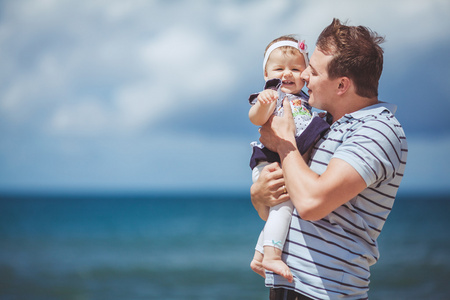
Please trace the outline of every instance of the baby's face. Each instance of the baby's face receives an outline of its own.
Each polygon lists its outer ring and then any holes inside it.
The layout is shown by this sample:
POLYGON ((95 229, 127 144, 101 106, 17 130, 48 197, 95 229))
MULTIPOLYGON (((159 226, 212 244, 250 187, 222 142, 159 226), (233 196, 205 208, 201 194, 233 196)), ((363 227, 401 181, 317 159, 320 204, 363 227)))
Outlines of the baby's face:
POLYGON ((266 65, 265 76, 265 80, 276 78, 281 79, 282 81, 281 91, 285 93, 296 94, 300 92, 304 85, 304 82, 301 77, 301 73, 306 69, 306 65, 302 54, 299 52, 295 54, 285 53, 280 49, 275 49, 270 55, 266 65))

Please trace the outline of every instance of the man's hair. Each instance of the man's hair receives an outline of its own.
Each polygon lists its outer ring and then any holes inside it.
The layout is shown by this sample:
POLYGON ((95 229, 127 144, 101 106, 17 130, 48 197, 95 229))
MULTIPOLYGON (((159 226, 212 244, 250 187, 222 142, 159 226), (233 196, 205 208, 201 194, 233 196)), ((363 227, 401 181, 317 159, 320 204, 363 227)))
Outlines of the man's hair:
POLYGON ((354 82, 357 95, 370 98, 378 96, 378 85, 383 67, 383 49, 378 45, 384 42, 384 38, 367 28, 362 26, 347 26, 338 19, 333 19, 332 23, 324 29, 318 38, 316 46, 321 51, 328 55, 333 55, 333 59, 328 66, 328 76, 332 79, 345 76, 349 78, 354 82))

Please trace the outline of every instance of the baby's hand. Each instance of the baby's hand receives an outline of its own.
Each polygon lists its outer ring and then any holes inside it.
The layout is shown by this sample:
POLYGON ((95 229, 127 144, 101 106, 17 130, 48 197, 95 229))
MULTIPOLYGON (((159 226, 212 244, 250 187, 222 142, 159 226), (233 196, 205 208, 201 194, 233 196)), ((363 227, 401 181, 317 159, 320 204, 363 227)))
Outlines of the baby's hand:
POLYGON ((278 94, 276 91, 269 89, 263 90, 265 91, 260 92, 257 98, 260 103, 260 104, 265 105, 272 103, 272 102, 277 100, 278 96, 278 94))

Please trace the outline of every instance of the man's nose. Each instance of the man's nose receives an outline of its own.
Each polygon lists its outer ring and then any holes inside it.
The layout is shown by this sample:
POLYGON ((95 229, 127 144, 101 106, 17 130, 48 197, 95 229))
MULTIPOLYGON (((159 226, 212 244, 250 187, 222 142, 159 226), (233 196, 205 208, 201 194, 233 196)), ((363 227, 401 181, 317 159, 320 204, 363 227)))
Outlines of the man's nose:
POLYGON ((309 80, 309 76, 308 69, 305 69, 301 74, 301 76, 300 76, 303 81, 307 82, 309 80))

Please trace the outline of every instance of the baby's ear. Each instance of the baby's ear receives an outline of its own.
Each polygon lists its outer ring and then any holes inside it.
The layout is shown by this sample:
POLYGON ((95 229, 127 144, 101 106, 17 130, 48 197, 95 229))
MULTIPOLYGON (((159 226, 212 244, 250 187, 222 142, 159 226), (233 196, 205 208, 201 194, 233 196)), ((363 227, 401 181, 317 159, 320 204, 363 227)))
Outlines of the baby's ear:
POLYGON ((266 70, 264 70, 264 79, 266 82, 269 78, 268 79, 268 74, 266 70))

